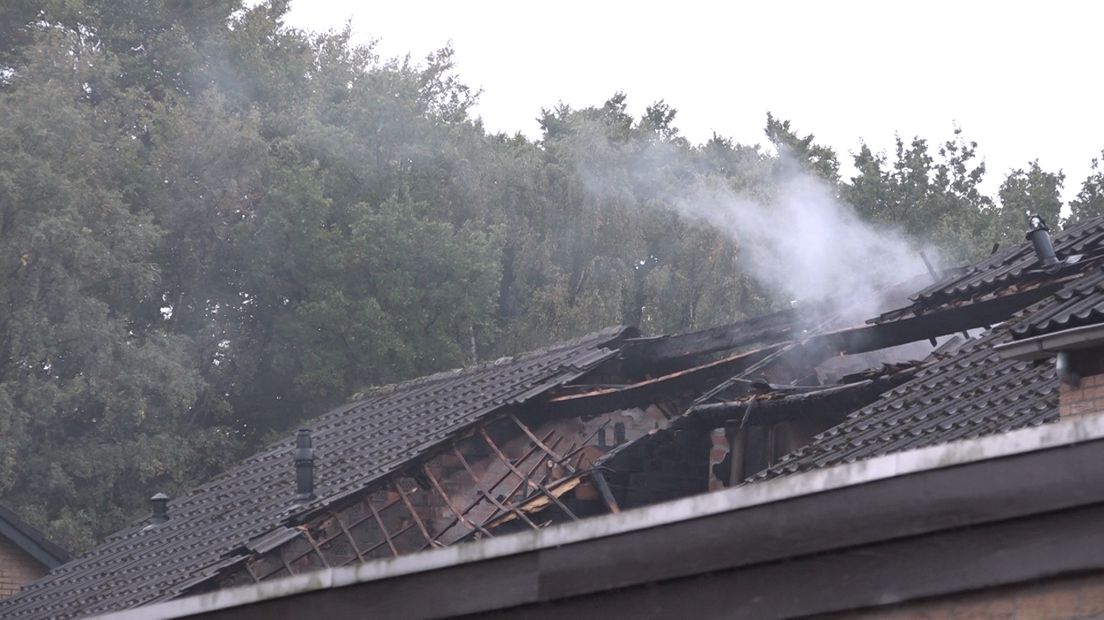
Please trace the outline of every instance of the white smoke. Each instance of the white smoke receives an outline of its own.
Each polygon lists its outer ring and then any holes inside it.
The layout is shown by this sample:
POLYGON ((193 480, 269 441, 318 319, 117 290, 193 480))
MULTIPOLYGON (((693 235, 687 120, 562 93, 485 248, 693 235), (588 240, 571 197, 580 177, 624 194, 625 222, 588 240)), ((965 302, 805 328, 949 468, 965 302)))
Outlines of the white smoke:
POLYGON ((893 287, 924 273, 925 268, 917 250, 895 231, 877 228, 860 219, 853 209, 836 199, 828 184, 794 167, 775 181, 774 196, 768 200, 758 200, 739 195, 718 180, 705 177, 683 194, 670 197, 670 204, 685 216, 708 223, 728 233, 736 240, 745 259, 744 271, 775 293, 800 305, 826 304, 844 319, 868 318, 886 309, 887 295, 893 287))
MULTIPOLYGON (((760 168, 759 173, 766 175, 768 190, 752 196, 735 191, 722 176, 706 171, 689 171, 680 183, 669 183, 671 170, 687 164, 677 162, 674 150, 655 144, 640 149, 629 165, 632 190, 626 189, 624 176, 616 179, 586 164, 590 157, 580 153, 580 170, 588 190, 603 197, 635 191, 636 197, 669 205, 685 217, 709 224, 729 234, 739 246, 743 270, 782 300, 807 308, 817 308, 843 321, 856 322, 870 318, 903 300, 889 298, 893 288, 927 273, 919 252, 901 234, 862 221, 853 208, 837 199, 828 184, 806 172, 784 155, 760 168)), ((924 250, 933 258, 937 255, 931 248, 924 250)))

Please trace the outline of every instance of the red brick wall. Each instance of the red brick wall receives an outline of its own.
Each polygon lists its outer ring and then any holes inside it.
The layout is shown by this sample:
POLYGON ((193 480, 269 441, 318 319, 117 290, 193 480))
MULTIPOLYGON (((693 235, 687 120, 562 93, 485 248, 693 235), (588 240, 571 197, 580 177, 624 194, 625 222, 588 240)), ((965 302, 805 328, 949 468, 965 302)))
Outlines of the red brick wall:
POLYGON ((1075 620, 1104 617, 1104 574, 1095 574, 1055 578, 1042 581, 945 596, 889 606, 825 616, 825 618, 873 618, 891 620, 922 618, 926 620, 946 620, 967 618, 978 620, 1075 620))
POLYGON ((1100 412, 1104 412, 1104 374, 1099 374, 1082 377, 1078 388, 1073 388, 1063 382, 1060 388, 1060 415, 1062 419, 1100 412))
POLYGON ((17 592, 21 587, 38 579, 46 574, 46 569, 29 555, 8 539, 0 537, 0 599, 9 596, 17 592))
POLYGON ((1071 352, 1070 361, 1072 369, 1081 376, 1078 388, 1073 388, 1063 382, 1060 387, 1060 400, 1059 411, 1062 418, 1075 417, 1104 411, 1104 350, 1098 349, 1071 352))

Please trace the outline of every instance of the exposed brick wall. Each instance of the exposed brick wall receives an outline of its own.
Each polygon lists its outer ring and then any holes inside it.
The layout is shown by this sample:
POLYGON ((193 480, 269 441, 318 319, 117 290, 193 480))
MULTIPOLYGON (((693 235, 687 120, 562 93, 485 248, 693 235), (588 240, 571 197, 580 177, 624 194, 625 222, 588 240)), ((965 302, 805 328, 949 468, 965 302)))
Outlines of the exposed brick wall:
POLYGON ((1063 418, 1075 417, 1104 411, 1104 349, 1090 349, 1070 352, 1070 366, 1081 378, 1077 389, 1063 383, 1060 387, 1059 414, 1063 418))
POLYGON ((1104 573, 1054 578, 1043 581, 983 590, 927 599, 890 606, 826 616, 824 618, 874 618, 890 620, 921 618, 928 620, 946 620, 967 618, 979 620, 995 619, 1010 620, 1075 620, 1104 617, 1104 573))
POLYGON ((9 596, 17 592, 21 587, 38 579, 45 575, 47 570, 33 558, 8 539, 0 537, 0 599, 9 596))
POLYGON ((1104 374, 1096 374, 1082 377, 1078 388, 1073 388, 1063 382, 1060 388, 1060 404, 1059 409, 1061 418, 1075 417, 1104 411, 1104 374))

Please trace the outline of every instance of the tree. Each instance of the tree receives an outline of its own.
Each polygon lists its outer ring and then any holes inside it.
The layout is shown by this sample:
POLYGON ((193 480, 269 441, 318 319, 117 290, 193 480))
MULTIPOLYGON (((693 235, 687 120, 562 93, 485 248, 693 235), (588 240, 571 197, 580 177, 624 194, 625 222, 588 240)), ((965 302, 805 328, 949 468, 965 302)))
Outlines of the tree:
POLYGON ((1104 215, 1104 169, 1099 158, 1094 158, 1092 162, 1091 173, 1085 180, 1075 199, 1070 202, 1070 208, 1071 214, 1069 220, 1065 224, 1069 225, 1078 223, 1088 219, 1104 215))
POLYGON ((1065 176, 1062 172, 1050 173, 1042 170, 1037 160, 1030 163, 1026 169, 1016 169, 1010 172, 999 189, 1000 209, 994 212, 991 221, 994 228, 992 235, 995 241, 1006 246, 1022 242, 1027 225, 1028 215, 1039 215, 1056 230, 1060 222, 1060 211, 1062 206, 1061 191, 1065 176))
POLYGON ((792 158, 803 168, 834 185, 840 181, 838 157, 832 149, 814 142, 815 137, 812 133, 802 137, 792 128, 789 120, 781 121, 768 112, 765 132, 769 140, 778 150, 781 155, 792 158))
POLYGON ((941 144, 933 156, 926 140, 917 137, 907 144, 898 136, 892 161, 884 154, 874 152, 864 143, 853 159, 857 173, 842 190, 842 196, 867 220, 902 231, 918 245, 940 248, 949 262, 973 261, 989 250, 992 241, 986 233, 986 214, 993 210, 993 201, 982 193, 979 187, 985 172, 984 162, 975 162, 977 143, 964 140, 960 129, 956 129, 953 138, 941 144))
POLYGON ((201 383, 195 369, 185 362, 188 343, 140 321, 140 308, 155 297, 159 273, 151 258, 163 232, 150 216, 131 201, 130 182, 140 161, 141 142, 126 130, 133 114, 144 106, 141 92, 88 92, 117 69, 109 58, 61 31, 29 50, 10 91, 0 94, 0 307, 6 310, 0 317, 0 429, 5 439, 0 450, 0 493, 64 544, 80 550, 133 514, 151 487, 173 491, 222 465, 227 440, 221 429, 194 427, 187 414, 201 383))

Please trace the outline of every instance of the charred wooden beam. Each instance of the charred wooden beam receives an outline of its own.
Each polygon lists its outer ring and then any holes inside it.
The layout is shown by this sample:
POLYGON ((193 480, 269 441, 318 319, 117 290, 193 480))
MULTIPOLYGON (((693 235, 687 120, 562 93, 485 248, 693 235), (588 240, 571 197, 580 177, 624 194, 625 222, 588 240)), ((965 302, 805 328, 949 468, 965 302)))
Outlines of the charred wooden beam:
POLYGON ((329 568, 330 564, 323 553, 318 544, 306 526, 302 526, 302 534, 309 544, 312 551, 319 558, 324 568, 329 568))
POLYGON ((560 501, 558 497, 542 484, 534 481, 527 475, 522 472, 514 465, 493 440, 487 432, 485 428, 481 427, 478 430, 479 434, 497 457, 502 463, 523 481, 534 489, 542 493, 547 497, 566 515, 573 520, 577 521, 580 519, 569 508, 560 501))
POLYGON ((528 426, 521 422, 517 417, 510 413, 507 417, 513 421, 515 425, 519 427, 529 439, 532 442, 542 450, 554 462, 567 468, 570 473, 575 473, 574 468, 553 450, 537 437, 528 426))
POLYGON ((479 478, 474 472, 460 450, 453 444, 453 450, 464 468, 472 479, 476 487, 477 495, 494 505, 498 511, 505 512, 515 511, 516 515, 535 530, 538 526, 530 520, 522 513, 505 505, 495 498, 492 492, 494 487, 492 485, 489 490, 484 488, 479 478))
POLYGON ((602 389, 580 394, 573 394, 554 397, 545 402, 534 406, 540 419, 547 420, 559 417, 575 417, 591 415, 668 401, 681 397, 697 395, 702 391, 721 382, 777 352, 781 346, 773 346, 739 354, 717 361, 615 389, 602 389))
POLYGON ((1045 284, 1029 290, 905 319, 842 330, 812 337, 808 341, 844 353, 861 353, 951 334, 970 329, 985 327, 1005 321, 1014 313, 1052 294, 1062 286, 1061 282, 1054 284, 1045 284))
POLYGON ((367 559, 365 555, 360 549, 355 538, 348 527, 345 524, 341 518, 339 513, 335 512, 331 512, 333 520, 336 522, 344 536, 349 540, 351 548, 356 556, 358 562, 363 562, 367 559))
POLYGON ((427 527, 417 512, 405 491, 403 489, 401 484, 396 480, 392 480, 391 485, 398 493, 408 512, 412 517, 420 532, 428 545, 437 547, 442 545, 435 540, 429 532, 427 527))
POLYGON ((373 518, 381 532, 387 545, 393 556, 397 557, 399 553, 390 534, 389 533, 379 513, 371 502, 371 498, 368 498, 366 502, 373 518))
MULTIPOLYGON (((408 531, 414 528, 415 526, 413 522, 401 527, 393 532, 390 533, 390 537, 397 540, 408 531)), ((389 540, 385 541, 380 541, 365 550, 364 552, 366 556, 371 554, 386 544, 390 545, 391 544, 389 540)))
POLYGON ((590 473, 590 477, 595 487, 606 504, 611 513, 617 514, 621 511, 619 505, 608 484, 602 472, 598 470, 595 470, 590 473))
MULTIPOLYGON (((827 334, 814 336, 806 341, 821 342, 836 352, 859 353, 919 341, 994 324, 1005 320, 1013 313, 1052 294, 1063 284, 1059 282, 1042 285, 1032 289, 905 319, 841 330, 827 334)), ((645 339, 627 340, 622 346, 622 355, 630 367, 643 364, 661 367, 707 354, 734 349, 752 344, 797 339, 801 334, 802 324, 796 310, 786 310, 757 318, 682 335, 645 339)))
MULTIPOLYGON (((487 524, 494 522, 501 514, 513 512, 517 516, 525 517, 522 513, 518 511, 517 505, 509 501, 505 504, 496 499, 492 493, 484 491, 483 486, 466 460, 454 444, 453 449, 462 464, 474 481, 477 493, 473 502, 453 519, 440 533, 436 539, 440 540, 459 520, 464 518, 484 500, 491 504, 496 509, 491 516, 483 520, 481 524, 471 523, 483 533, 490 535, 484 528, 487 524)), ((563 439, 557 436, 549 448, 545 444, 555 435, 554 431, 549 431, 545 436, 543 441, 538 438, 518 463, 523 463, 536 453, 538 447, 544 446, 547 452, 553 453, 563 439)), ((519 481, 516 486, 502 496, 506 498, 512 498, 540 467, 546 458, 542 457, 536 460, 526 473, 525 478, 519 481)), ((505 473, 500 477, 489 487, 492 491, 504 482, 514 473, 508 468, 505 473)), ((468 534, 462 536, 459 540, 467 539, 474 529, 470 527, 468 534)), ((535 529, 537 526, 525 518, 526 523, 535 529)))
POLYGON ((914 377, 918 370, 905 370, 890 376, 775 398, 759 398, 753 407, 749 409, 747 400, 697 405, 690 413, 710 428, 717 428, 732 424, 761 425, 802 418, 850 412, 874 402, 885 392, 904 383, 914 377))
POLYGON ((750 346, 760 343, 770 343, 791 339, 801 329, 801 317, 796 310, 788 309, 743 321, 685 334, 626 340, 622 345, 622 355, 630 372, 638 371, 643 367, 661 367, 699 356, 750 346))
POLYGON ((1002 322, 1014 312, 1053 293, 1060 285, 1046 285, 1031 290, 932 314, 880 324, 866 325, 813 335, 798 342, 781 343, 753 351, 741 353, 716 361, 614 389, 601 389, 583 393, 557 396, 529 407, 544 420, 560 417, 577 417, 648 405, 688 396, 698 396, 710 388, 705 397, 710 397, 728 385, 729 379, 775 364, 787 364, 797 366, 813 366, 834 355, 860 353, 896 346, 1002 322))
POLYGON ((479 525, 474 523, 466 517, 466 512, 462 512, 453 505, 451 499, 445 491, 440 483, 427 465, 424 462, 421 469, 435 491, 449 510, 455 515, 458 520, 470 530, 477 530, 491 538, 491 533, 479 525))

